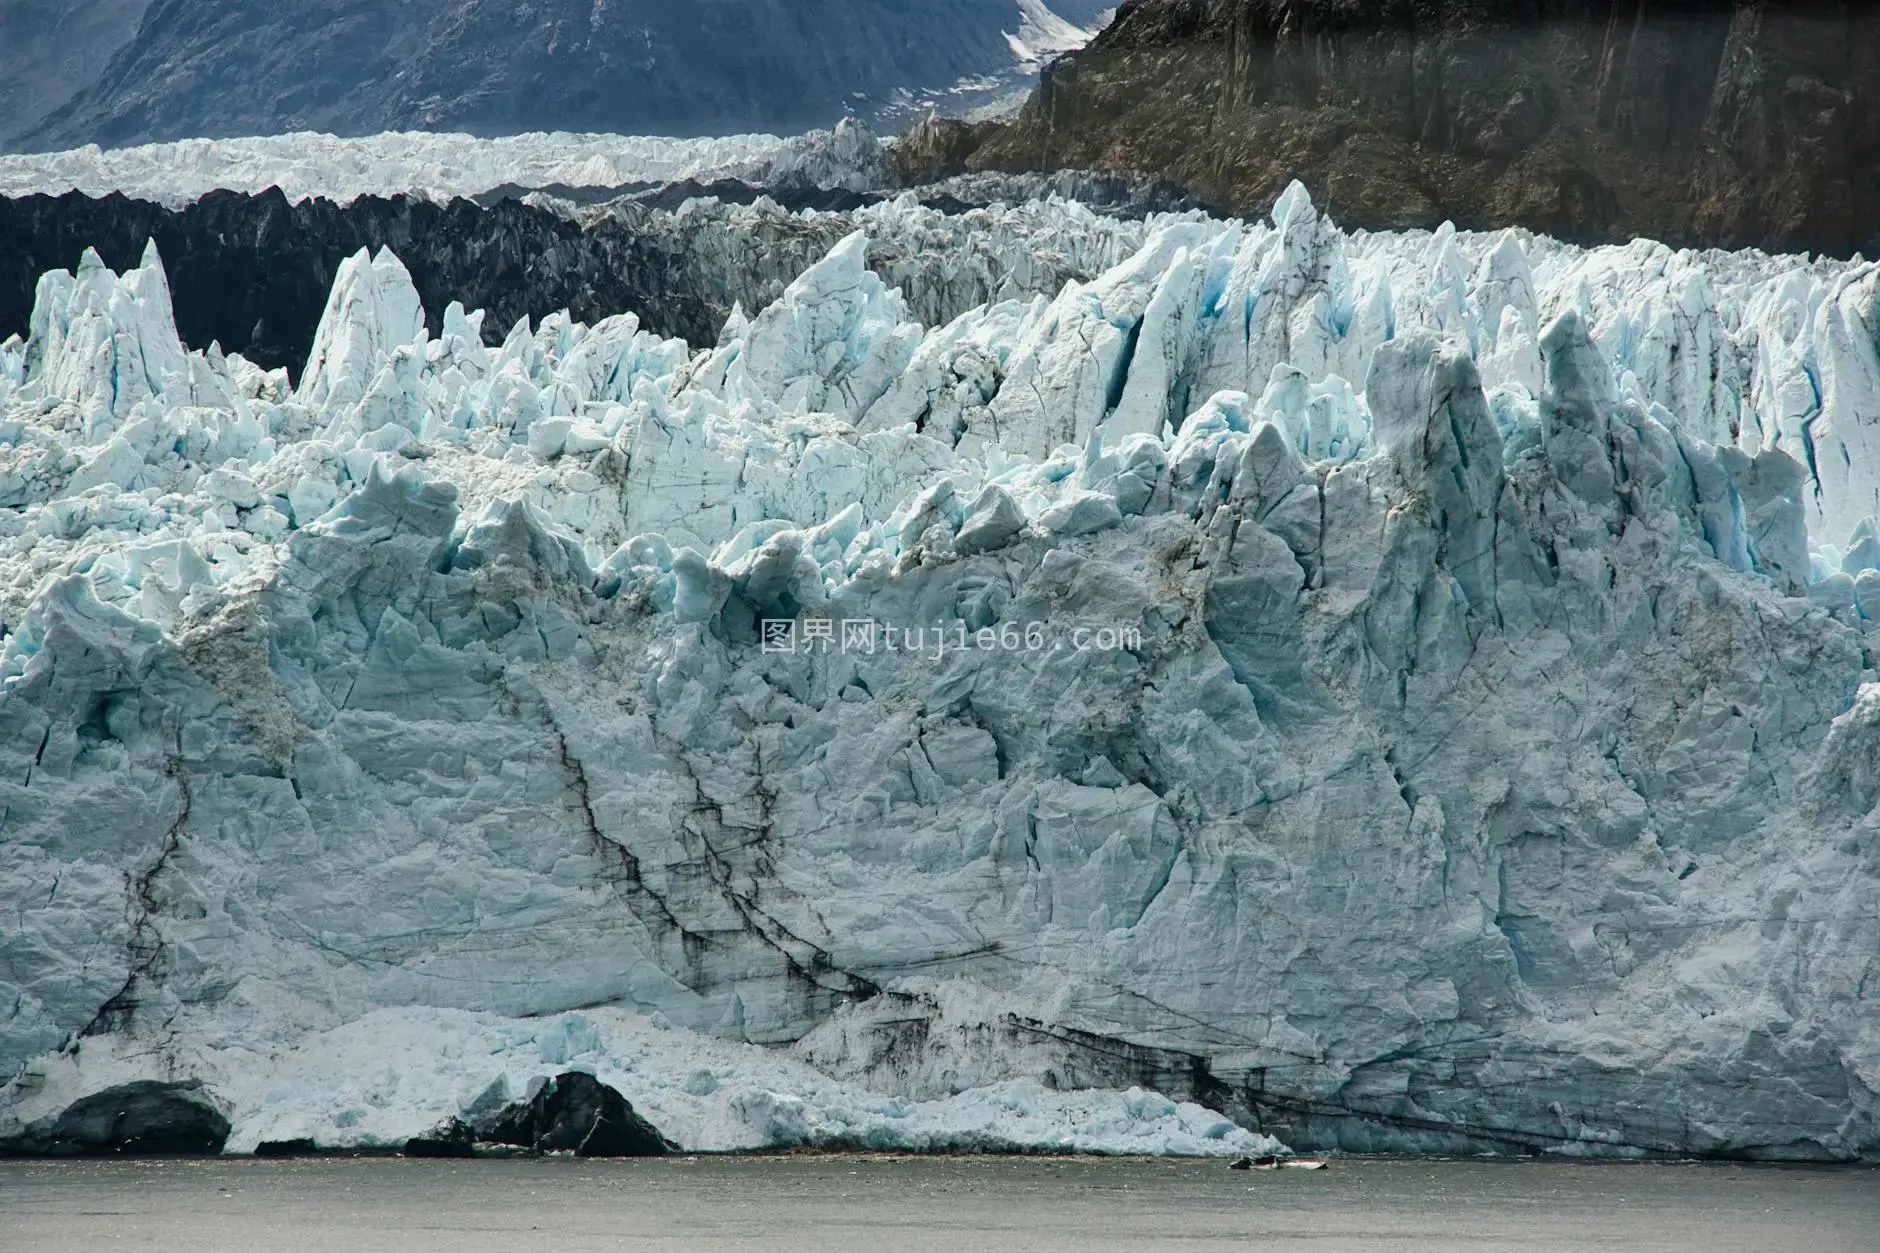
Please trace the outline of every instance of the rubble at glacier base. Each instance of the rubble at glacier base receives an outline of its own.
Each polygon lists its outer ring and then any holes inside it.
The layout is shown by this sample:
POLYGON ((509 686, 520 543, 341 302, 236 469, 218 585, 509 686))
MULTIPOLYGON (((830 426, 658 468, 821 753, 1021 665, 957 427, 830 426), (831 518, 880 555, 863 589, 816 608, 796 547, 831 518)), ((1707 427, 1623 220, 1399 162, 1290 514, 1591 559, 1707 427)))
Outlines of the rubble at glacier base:
POLYGON ((1359 1149, 1852 1158, 1880 1155, 1880 1021, 1868 1003, 1880 936, 1879 638, 1874 266, 1633 246, 1587 252, 1519 235, 1345 235, 1292 188, 1266 223, 1152 219, 1138 254, 1093 281, 923 328, 866 264, 859 232, 704 352, 642 333, 634 316, 518 325, 494 348, 460 307, 428 330, 408 276, 389 252, 344 266, 300 380, 177 341, 159 257, 121 276, 94 262, 42 280, 30 337, 0 346, 0 822, 1 1139, 42 1124, 82 1096, 139 1080, 194 1081, 231 1121, 230 1151, 301 1136, 335 1148, 396 1144, 499 1088, 572 1064, 595 1070, 687 1149, 789 1145, 1240 1153, 1284 1142, 1359 1149))

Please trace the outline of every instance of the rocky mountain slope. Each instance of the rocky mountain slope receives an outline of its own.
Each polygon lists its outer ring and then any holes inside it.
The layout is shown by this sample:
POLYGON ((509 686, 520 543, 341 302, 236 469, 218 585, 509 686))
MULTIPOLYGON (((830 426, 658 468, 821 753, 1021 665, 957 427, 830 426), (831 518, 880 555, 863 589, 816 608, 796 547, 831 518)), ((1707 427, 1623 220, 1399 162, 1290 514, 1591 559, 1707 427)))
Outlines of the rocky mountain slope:
MULTIPOLYGON (((1094 19, 1107 6, 1083 0, 821 0, 543 0, 527 6, 485 0, 416 0, 391 6, 372 0, 318 0, 287 6, 258 0, 152 0, 134 36, 72 99, 10 134, 13 145, 39 149, 316 130, 352 135, 391 130, 465 130, 485 135, 554 130, 690 135, 803 129, 829 125, 849 111, 872 117, 945 96, 966 79, 983 91, 1036 71, 1038 57, 1082 40, 1077 22, 1094 19)), ((0 49, 0 65, 8 66, 30 49, 0 49)), ((86 0, 80 10, 107 7, 104 0, 86 0)), ((35 0, 6 0, 6 6, 31 7, 35 0)))
POLYGON ((922 327, 865 257, 892 204, 699 353, 620 314, 588 325, 556 314, 484 344, 479 316, 450 305, 433 333, 400 259, 361 251, 339 267, 300 379, 180 343, 158 254, 115 274, 94 255, 40 282, 28 338, 0 343, 0 914, 0 1151, 130 1092, 227 1127, 227 1145, 395 1146, 570 1068, 597 1074, 680 1146, 1008 1147, 1223 1152, 1269 1140, 1370 1149, 1847 1158, 1880 1156, 1880 768, 1880 542, 1870 521, 1880 487, 1880 276, 1873 266, 1635 246, 1587 251, 1517 234, 1347 235, 1293 187, 1264 222, 1155 219, 1132 254, 1094 278, 922 327))
POLYGON ((1880 9, 1829 0, 1521 0, 1130 0, 1096 41, 1049 69, 1021 116, 1008 124, 936 124, 900 152, 914 178, 954 169, 1080 166, 1136 170, 1170 178, 1227 211, 1256 213, 1290 178, 1301 178, 1344 220, 1369 227, 1518 225, 1586 242, 1646 235, 1673 243, 1880 252, 1880 9))
POLYGON ((98 79, 113 57, 135 36, 148 0, 0 0, 0 151, 7 151, 16 139, 98 79))

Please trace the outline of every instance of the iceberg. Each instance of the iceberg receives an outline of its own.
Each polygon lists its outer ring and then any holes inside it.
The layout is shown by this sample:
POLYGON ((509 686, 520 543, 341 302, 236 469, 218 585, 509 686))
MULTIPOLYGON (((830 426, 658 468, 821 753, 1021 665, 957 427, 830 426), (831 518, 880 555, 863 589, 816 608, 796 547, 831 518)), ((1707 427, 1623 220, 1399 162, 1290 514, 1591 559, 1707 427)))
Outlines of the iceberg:
POLYGON ((630 312, 589 326, 557 314, 485 344, 479 315, 457 308, 428 328, 397 257, 358 255, 340 275, 301 379, 181 346, 166 323, 162 261, 46 277, 30 337, 0 350, 0 903, 0 1143, 114 1086, 187 1077, 230 1123, 230 1152, 285 1138, 347 1148, 399 1144, 478 1100, 571 1066, 594 1071, 682 1147, 1050 1148, 1238 1155, 1278 1147, 1871 1160, 1880 1153, 1880 1022, 1869 997, 1880 940, 1880 693, 1874 529, 1872 266, 1637 245, 1587 251, 1519 233, 1345 234, 1293 187, 1265 223, 1151 218, 1134 255, 1053 297, 998 299, 931 329, 868 267, 863 229, 704 350, 648 334, 630 312))

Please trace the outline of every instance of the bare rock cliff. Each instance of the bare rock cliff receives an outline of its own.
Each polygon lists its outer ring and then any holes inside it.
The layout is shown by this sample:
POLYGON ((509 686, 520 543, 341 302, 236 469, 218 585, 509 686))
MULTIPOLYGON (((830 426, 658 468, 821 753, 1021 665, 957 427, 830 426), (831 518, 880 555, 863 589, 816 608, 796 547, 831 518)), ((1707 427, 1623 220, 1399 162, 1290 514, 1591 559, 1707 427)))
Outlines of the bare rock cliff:
POLYGON ((1139 172, 1169 178, 1227 211, 1261 212, 1290 178, 1303 178, 1342 221, 1373 227, 1519 224, 1583 242, 1646 235, 1672 242, 1872 254, 1880 240, 1880 6, 1730 0, 1129 0, 1097 41, 1053 65, 1018 118, 995 124, 929 123, 898 152, 905 176, 916 179, 962 170, 1078 167, 1139 172))

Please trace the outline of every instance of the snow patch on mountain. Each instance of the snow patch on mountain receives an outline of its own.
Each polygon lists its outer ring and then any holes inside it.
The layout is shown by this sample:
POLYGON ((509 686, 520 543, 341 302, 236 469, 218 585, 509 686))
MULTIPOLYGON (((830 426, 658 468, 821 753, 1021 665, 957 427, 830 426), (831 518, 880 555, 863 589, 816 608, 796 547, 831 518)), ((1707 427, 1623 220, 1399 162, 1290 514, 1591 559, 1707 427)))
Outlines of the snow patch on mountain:
POLYGON ((1052 10, 1044 0, 1018 0, 1020 25, 1016 32, 1008 32, 1006 38, 1019 62, 1033 72, 1054 57, 1083 48, 1107 20, 1101 17, 1094 28, 1086 29, 1067 20, 1052 10))

